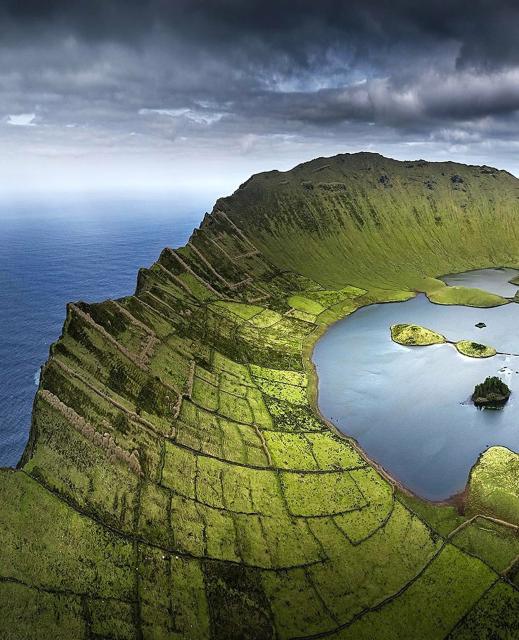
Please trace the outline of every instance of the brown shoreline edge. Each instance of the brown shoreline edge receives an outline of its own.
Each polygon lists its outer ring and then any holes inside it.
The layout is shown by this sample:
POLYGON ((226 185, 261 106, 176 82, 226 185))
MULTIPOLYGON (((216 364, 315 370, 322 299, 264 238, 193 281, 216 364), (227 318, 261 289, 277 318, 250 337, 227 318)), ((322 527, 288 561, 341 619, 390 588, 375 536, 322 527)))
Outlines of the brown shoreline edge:
MULTIPOLYGON (((324 422, 334 434, 352 444, 361 456, 372 466, 395 488, 410 496, 430 504, 455 506, 462 515, 464 503, 469 485, 472 471, 485 451, 492 445, 480 453, 469 472, 465 486, 462 490, 442 500, 432 500, 421 496, 409 488, 375 459, 370 457, 354 437, 343 432, 321 412, 318 401, 319 391, 318 375, 312 355, 319 339, 335 324, 343 321, 361 309, 372 305, 385 304, 405 304, 408 300, 386 300, 379 302, 375 301, 359 307, 331 324, 318 326, 308 338, 304 346, 303 353, 305 367, 309 376, 308 393, 310 404, 320 420, 324 422)), ((444 344, 455 345, 455 343, 446 339, 444 344)), ((416 290, 414 297, 424 293, 416 290)), ((422 344, 416 348, 426 348, 422 344)), ((390 338, 396 344, 403 345, 390 338)), ((452 305, 456 306, 466 306, 464 305, 452 305)), ((510 449, 512 453, 517 453, 510 449)))
MULTIPOLYGON (((372 302, 360 307, 329 325, 318 326, 310 336, 308 337, 303 349, 304 364, 309 376, 308 393, 310 404, 312 408, 322 422, 326 424, 333 433, 353 445, 362 458, 372 466, 394 487, 398 488, 408 495, 417 497, 421 500, 425 500, 406 487, 403 483, 393 476, 379 463, 369 456, 354 437, 346 434, 324 416, 320 409, 318 400, 319 392, 318 374, 316 368, 312 355, 319 339, 335 324, 344 320, 357 311, 368 306, 376 304, 392 304, 400 302, 404 303, 407 301, 399 301, 397 300, 393 302, 389 301, 376 302, 372 302)), ((438 502, 438 504, 444 503, 449 505, 450 497, 448 502, 442 501, 438 502)))

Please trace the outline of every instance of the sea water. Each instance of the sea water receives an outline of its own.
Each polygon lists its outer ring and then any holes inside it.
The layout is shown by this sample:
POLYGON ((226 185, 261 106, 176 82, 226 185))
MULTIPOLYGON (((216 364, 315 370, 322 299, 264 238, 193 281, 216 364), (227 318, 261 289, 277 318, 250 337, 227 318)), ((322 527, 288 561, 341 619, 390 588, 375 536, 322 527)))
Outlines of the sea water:
POLYGON ((40 368, 47 358, 50 344, 59 337, 65 316, 66 302, 81 300, 92 302, 134 294, 138 268, 153 264, 163 247, 183 245, 214 201, 214 195, 178 196, 154 194, 133 198, 116 195, 90 197, 60 197, 0 203, 0 466, 13 466, 18 462, 28 437, 32 404, 37 387, 40 368))

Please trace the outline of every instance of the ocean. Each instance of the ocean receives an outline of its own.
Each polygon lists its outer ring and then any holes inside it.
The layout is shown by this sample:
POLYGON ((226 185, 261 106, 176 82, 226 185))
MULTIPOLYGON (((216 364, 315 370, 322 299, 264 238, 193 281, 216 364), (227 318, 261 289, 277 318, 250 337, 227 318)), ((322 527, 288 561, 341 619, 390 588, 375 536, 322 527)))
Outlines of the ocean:
POLYGON ((138 268, 152 264, 164 246, 182 246, 216 199, 212 193, 180 197, 160 195, 132 198, 118 195, 81 197, 70 196, 0 203, 0 466, 16 466, 28 439, 32 405, 38 382, 40 366, 46 361, 50 344, 59 337, 65 316, 66 302, 82 300, 92 302, 134 293, 138 268))

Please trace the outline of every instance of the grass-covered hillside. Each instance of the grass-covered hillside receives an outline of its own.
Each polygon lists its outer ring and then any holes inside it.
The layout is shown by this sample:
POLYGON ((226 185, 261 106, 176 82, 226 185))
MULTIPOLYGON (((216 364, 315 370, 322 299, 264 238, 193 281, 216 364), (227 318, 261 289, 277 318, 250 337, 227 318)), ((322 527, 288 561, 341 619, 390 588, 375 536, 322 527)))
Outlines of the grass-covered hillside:
POLYGON ((253 235, 256 245, 276 264, 319 280, 324 286, 367 285, 385 287, 418 285, 419 278, 496 264, 516 263, 519 237, 516 221, 519 210, 519 183, 511 174, 488 167, 469 166, 452 163, 400 162, 373 153, 359 153, 319 159, 303 164, 288 172, 271 171, 254 176, 230 197, 220 199, 214 208, 225 211, 241 228, 253 235))
MULTIPOLYGON (((338 435, 319 415, 315 407, 316 381, 309 355, 316 340, 331 323, 368 303, 409 299, 417 289, 436 295, 445 287, 436 276, 475 267, 517 265, 519 182, 507 173, 484 167, 392 161, 370 153, 315 160, 285 173, 271 172, 253 177, 231 197, 220 200, 183 249, 165 249, 153 267, 140 270, 136 294, 113 302, 69 304, 62 337, 52 346, 35 401, 30 439, 18 469, 0 471, 0 637, 11 639, 116 640, 316 638, 383 640, 513 638, 519 624, 517 559, 519 555, 519 457, 505 449, 489 449, 473 470, 466 496, 454 505, 432 505, 406 493, 350 440, 338 435)), ((488 305, 485 293, 460 288, 441 294, 442 301, 488 305)))

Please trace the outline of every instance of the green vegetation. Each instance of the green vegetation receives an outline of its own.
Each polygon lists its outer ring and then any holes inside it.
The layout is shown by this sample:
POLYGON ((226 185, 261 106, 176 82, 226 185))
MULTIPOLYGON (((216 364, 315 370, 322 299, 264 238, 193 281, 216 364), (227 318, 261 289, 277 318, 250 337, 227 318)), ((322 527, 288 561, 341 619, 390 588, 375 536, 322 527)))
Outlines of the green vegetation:
POLYGON ((450 286, 437 289, 428 294, 429 300, 434 303, 448 305, 461 305, 485 308, 499 306, 509 302, 506 298, 477 288, 469 288, 458 286, 450 286))
POLYGON ((424 346, 443 343, 446 341, 444 336, 427 328, 416 325, 408 324, 397 324, 391 326, 391 334, 392 340, 402 345, 409 346, 424 346))
POLYGON ((479 407, 494 409, 502 407, 507 401, 511 393, 509 387, 499 378, 494 376, 492 377, 487 377, 484 382, 476 385, 472 397, 474 404, 479 407))
POLYGON ((496 352, 495 348, 471 341, 467 340, 463 340, 455 343, 456 349, 462 354, 470 357, 477 358, 485 358, 494 356, 498 352, 496 352))
POLYGON ((515 525, 519 525, 519 456, 511 451, 503 447, 491 447, 481 455, 471 472, 466 503, 467 514, 471 515, 479 513, 494 517, 515 525))
POLYGON ((504 581, 495 584, 481 599, 469 613, 466 619, 454 628, 449 638, 453 640, 473 640, 477 638, 481 640, 489 640, 500 639, 513 640, 519 607, 519 592, 504 581))
MULTIPOLYGON (((446 343, 447 341, 444 336, 427 328, 411 324, 397 324, 391 326, 391 337, 394 342, 406 346, 425 346, 446 343)), ((492 347, 488 346, 468 340, 464 340, 454 343, 457 350, 463 355, 475 358, 485 358, 494 356, 498 352, 492 347)))
POLYGON ((407 299, 423 291, 435 302, 489 306, 509 301, 477 290, 446 287, 438 275, 495 265, 513 266, 519 247, 519 182, 506 172, 450 163, 396 162, 371 153, 314 160, 283 173, 273 171, 252 177, 232 197, 220 199, 183 249, 165 249, 152 267, 140 271, 135 295, 104 303, 69 305, 62 336, 52 347, 35 400, 30 440, 17 470, 0 470, 0 637, 14 640, 60 638, 117 640, 327 637, 378 640, 514 637, 519 621, 515 568, 519 519, 519 456, 502 448, 490 448, 473 468, 462 514, 452 505, 431 504, 402 492, 361 453, 355 442, 338 435, 315 411, 316 378, 308 356, 326 326, 366 305, 407 299))

